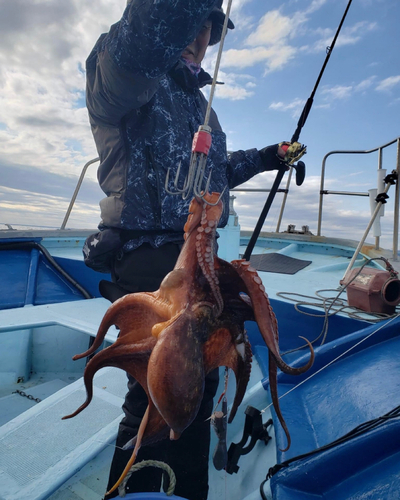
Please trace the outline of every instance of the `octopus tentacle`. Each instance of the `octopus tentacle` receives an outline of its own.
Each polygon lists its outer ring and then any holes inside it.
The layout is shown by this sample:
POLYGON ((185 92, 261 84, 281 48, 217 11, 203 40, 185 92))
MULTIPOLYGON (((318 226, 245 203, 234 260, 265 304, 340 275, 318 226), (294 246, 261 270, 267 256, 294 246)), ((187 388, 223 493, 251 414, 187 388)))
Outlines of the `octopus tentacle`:
POLYGON ((216 367, 227 366, 234 371, 236 379, 236 392, 228 422, 232 421, 243 399, 250 375, 252 357, 251 348, 244 329, 244 321, 255 320, 269 349, 269 374, 272 400, 290 446, 290 435, 280 410, 277 389, 277 367, 289 374, 301 374, 310 367, 314 358, 312 345, 310 361, 302 368, 292 368, 285 363, 280 355, 277 321, 258 273, 246 261, 238 260, 230 264, 216 256, 216 231, 223 209, 218 193, 205 193, 203 200, 194 198, 190 205, 190 213, 184 228, 184 244, 174 268, 164 279, 156 292, 144 292, 126 295, 114 302, 104 316, 92 347, 73 359, 78 359, 94 353, 101 345, 110 326, 115 324, 121 331, 115 344, 96 354, 86 366, 84 378, 87 394, 86 401, 72 414, 63 418, 71 418, 89 405, 93 395, 93 378, 96 371, 105 366, 115 366, 125 370, 141 384, 148 396, 148 406, 139 427, 137 436, 125 444, 125 449, 134 448, 131 458, 118 482, 109 492, 114 491, 123 480, 135 460, 140 447, 166 437, 169 431, 170 439, 177 439, 196 417, 203 397, 206 374, 216 367))
POLYGON ((229 328, 221 328, 214 332, 207 342, 204 345, 203 352, 205 369, 207 373, 220 366, 225 366, 232 369, 235 374, 236 382, 236 391, 228 422, 232 421, 244 396, 250 376, 252 355, 251 348, 243 328, 235 327, 229 328))
POLYGON ((110 490, 106 492, 106 496, 110 494, 116 490, 120 485, 128 473, 130 469, 135 462, 137 457, 138 452, 141 446, 142 438, 144 432, 147 427, 149 416, 149 405, 148 405, 139 427, 136 443, 135 447, 130 458, 121 475, 117 481, 110 490))
MULTIPOLYGON (((157 442, 164 439, 168 436, 170 432, 170 428, 158 411, 150 399, 149 398, 149 402, 152 406, 151 412, 150 410, 146 430, 143 434, 141 442, 141 446, 146 446, 157 442)), ((129 450, 135 448, 138 437, 137 435, 130 440, 121 448, 124 450, 129 450)))
POLYGON ((208 210, 207 209, 208 205, 204 202, 200 224, 197 228, 196 243, 195 242, 198 263, 203 273, 209 284, 217 304, 217 316, 219 316, 223 309, 223 300, 219 286, 219 282, 216 273, 214 265, 215 245, 215 237, 218 220, 211 218, 208 210))
POLYGON ((247 338, 247 334, 243 331, 244 337, 244 341, 242 347, 244 351, 241 356, 240 361, 236 369, 233 368, 237 382, 237 387, 233 403, 229 414, 228 423, 232 422, 236 414, 238 408, 242 401, 246 391, 248 382, 250 378, 252 357, 252 352, 250 343, 247 338))
POLYGON ((289 431, 280 409, 278 392, 277 387, 277 367, 275 359, 270 351, 269 353, 269 381, 271 398, 276 414, 283 429, 285 433, 287 440, 287 447, 281 451, 283 452, 289 450, 291 443, 291 439, 289 431))
POLYGON ((95 339, 91 347, 86 351, 73 357, 74 361, 88 356, 94 353, 102 344, 109 329, 112 325, 116 325, 120 330, 119 339, 127 335, 135 342, 151 336, 151 329, 148 325, 153 322, 158 323, 167 319, 167 311, 160 312, 160 308, 157 308, 154 299, 154 294, 150 293, 138 293, 125 295, 113 303, 106 312, 101 322, 95 339), (131 329, 134 323, 136 329, 131 329))
POLYGON ((132 376, 137 379, 147 393, 147 381, 144 370, 147 366, 151 352, 157 339, 151 338, 135 345, 127 346, 117 340, 114 344, 103 350, 90 360, 85 369, 84 376, 84 382, 87 394, 87 399, 75 412, 62 418, 62 420, 72 418, 78 414, 90 404, 93 396, 93 379, 96 372, 102 368, 109 366, 117 367, 125 370, 132 376))
POLYGON ((312 345, 307 341, 310 348, 310 359, 306 365, 298 368, 294 368, 286 364, 282 358, 279 351, 278 332, 278 327, 276 317, 273 311, 261 279, 255 269, 251 267, 250 262, 243 260, 234 260, 232 264, 244 282, 247 287, 247 293, 249 294, 257 323, 264 340, 273 356, 278 367, 285 373, 293 375, 298 375, 303 373, 311 367, 314 361, 314 351, 312 345))

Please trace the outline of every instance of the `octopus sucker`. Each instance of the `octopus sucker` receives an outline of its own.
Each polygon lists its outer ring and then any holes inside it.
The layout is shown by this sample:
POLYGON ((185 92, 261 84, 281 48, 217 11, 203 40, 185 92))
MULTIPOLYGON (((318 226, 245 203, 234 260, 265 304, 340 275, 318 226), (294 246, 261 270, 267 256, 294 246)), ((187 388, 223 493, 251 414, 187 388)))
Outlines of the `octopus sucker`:
POLYGON ((196 417, 203 397, 205 378, 215 368, 222 366, 232 368, 236 379, 236 391, 228 421, 232 421, 245 394, 251 371, 252 352, 244 327, 245 321, 256 321, 269 351, 269 371, 271 398, 280 422, 286 434, 290 447, 290 435, 279 407, 277 388, 277 367, 289 374, 303 373, 313 364, 314 354, 310 343, 310 361, 304 367, 292 368, 286 364, 279 353, 278 325, 263 284, 256 270, 246 260, 237 260, 229 263, 219 258, 215 252, 216 230, 223 211, 223 205, 219 193, 206 193, 204 197, 208 204, 195 197, 191 202, 184 230, 184 243, 173 271, 166 276, 157 291, 133 293, 120 298, 110 306, 103 319, 92 347, 73 359, 78 359, 94 354, 101 345, 109 328, 115 324, 120 330, 119 337, 113 345, 95 354, 86 366, 84 377, 87 394, 86 401, 73 413, 63 418, 71 418, 85 409, 91 403, 93 392, 93 377, 98 370, 106 366, 114 366, 126 371, 141 384, 148 397, 148 406, 139 428, 137 436, 126 444, 124 449, 134 448, 131 458, 119 480, 109 493, 115 490, 122 481, 135 461, 139 448, 165 438, 178 439, 196 417))

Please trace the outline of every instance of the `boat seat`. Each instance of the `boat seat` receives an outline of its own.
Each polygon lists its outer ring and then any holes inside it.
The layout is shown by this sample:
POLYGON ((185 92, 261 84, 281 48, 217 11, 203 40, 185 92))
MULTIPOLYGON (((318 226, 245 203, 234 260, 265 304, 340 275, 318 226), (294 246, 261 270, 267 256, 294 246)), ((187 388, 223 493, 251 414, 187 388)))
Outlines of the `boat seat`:
MULTIPOLYGON (((63 326, 92 336, 96 336, 98 327, 106 311, 110 305, 110 302, 103 298, 94 298, 82 300, 33 306, 29 305, 19 308, 8 309, 0 310, 0 333, 5 332, 28 329, 39 327, 57 325, 63 326)), ((117 339, 118 331, 113 325, 109 330, 105 338, 106 341, 112 343, 117 339)))
POLYGON ((122 413, 121 407, 126 390, 126 373, 116 368, 105 368, 96 374, 94 381, 94 397, 89 406, 81 413, 74 418, 62 421, 62 417, 75 411, 87 398, 82 378, 55 393, 17 417, 0 427, 0 500, 19 500, 23 499, 38 500, 47 498, 79 470, 115 440, 122 413))

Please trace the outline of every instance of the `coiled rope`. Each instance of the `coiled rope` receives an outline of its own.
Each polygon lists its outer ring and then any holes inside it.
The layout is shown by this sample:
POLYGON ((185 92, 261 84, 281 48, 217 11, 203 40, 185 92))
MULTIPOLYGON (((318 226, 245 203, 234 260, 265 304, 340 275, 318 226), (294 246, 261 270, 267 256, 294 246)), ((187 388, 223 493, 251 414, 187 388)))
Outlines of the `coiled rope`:
POLYGON ((133 464, 131 468, 122 482, 118 488, 119 496, 123 498, 126 496, 126 487, 129 480, 133 473, 146 467, 155 467, 164 470, 168 474, 169 478, 169 484, 166 493, 167 496, 172 496, 174 492, 176 484, 176 477, 174 472, 170 466, 164 462, 152 460, 145 460, 138 463, 133 464))
MULTIPOLYGON (((324 318, 324 322, 321 332, 311 343, 314 344, 322 337, 320 345, 324 344, 327 338, 329 323, 329 318, 339 313, 344 313, 348 316, 353 319, 365 321, 372 323, 378 323, 381 321, 397 317, 398 311, 393 315, 382 313, 365 312, 357 308, 347 304, 347 300, 340 297, 347 288, 359 275, 366 266, 373 261, 378 260, 384 261, 387 267, 392 265, 384 257, 370 258, 361 266, 353 278, 343 286, 336 290, 332 289, 324 289, 316 291, 316 297, 312 297, 293 292, 277 292, 276 295, 288 300, 295 302, 294 306, 297 312, 311 317, 324 318), (325 311, 321 314, 308 312, 300 309, 300 306, 320 308, 325 311), (335 297, 323 297, 322 292, 338 292, 335 297), (295 297, 302 299, 310 299, 308 300, 299 300, 295 297)), ((285 355, 309 347, 305 344, 299 347, 283 352, 282 355, 285 355)))

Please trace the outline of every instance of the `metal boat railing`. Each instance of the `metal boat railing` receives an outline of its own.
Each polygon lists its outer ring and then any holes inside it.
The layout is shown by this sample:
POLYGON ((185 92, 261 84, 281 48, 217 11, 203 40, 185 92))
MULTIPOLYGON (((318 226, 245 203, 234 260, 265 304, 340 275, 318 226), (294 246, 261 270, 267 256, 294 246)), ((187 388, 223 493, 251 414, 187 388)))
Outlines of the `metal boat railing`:
MULTIPOLYGON (((290 182, 289 180, 286 188, 280 188, 276 191, 279 193, 284 193, 284 197, 281 206, 280 213, 278 219, 277 226, 275 232, 279 232, 281 222, 285 206, 286 200, 289 190, 288 190, 290 182)), ((234 188, 229 191, 232 192, 245 192, 264 193, 268 193, 272 190, 268 188, 263 189, 259 188, 234 188)), ((291 167, 289 177, 291 176, 292 169, 291 167)))
MULTIPOLYGON (((275 231, 277 234, 280 230, 280 226, 282 221, 284 211, 286 204, 287 199, 293 171, 293 169, 291 166, 289 173, 287 182, 285 188, 278 188, 277 193, 284 193, 278 218, 277 225, 275 231)), ((248 188, 242 188, 238 187, 240 188, 235 188, 230 190, 230 192, 252 192, 263 193, 261 192, 269 193, 272 189, 248 188)))
MULTIPOLYGON (((97 157, 87 162, 84 166, 82 170, 74 192, 71 199, 63 221, 60 227, 61 231, 65 229, 74 205, 78 194, 87 171, 89 166, 101 160, 97 157)), ((264 192, 267 193, 271 191, 270 189, 264 189, 240 188, 236 188, 229 191, 251 192, 255 192, 260 193, 264 192)), ((287 187, 286 189, 278 189, 278 193, 279 192, 285 193, 285 202, 287 195, 288 191, 288 187, 290 183, 290 178, 292 171, 290 168, 290 172, 287 187)), ((284 204, 281 209, 278 225, 276 232, 279 232, 279 228, 280 222, 283 214, 284 204)))
MULTIPOLYGON (((320 188, 319 209, 317 235, 321 236, 322 219, 323 201, 323 197, 326 195, 367 196, 370 194, 363 192, 340 191, 326 190, 325 187, 326 162, 328 158, 333 155, 343 154, 362 155, 378 152, 378 170, 382 170, 383 156, 383 150, 388 147, 396 143, 397 143, 397 153, 396 168, 394 169, 399 175, 400 171, 400 137, 396 138, 396 139, 370 150, 337 150, 327 153, 324 157, 322 163, 320 188)), ((399 183, 396 181, 395 188, 394 213, 393 232, 393 259, 397 260, 398 258, 399 217, 399 202, 400 196, 399 183)), ((378 235, 375 239, 375 248, 379 250, 380 239, 378 235)))
MULTIPOLYGON (((74 192, 71 199, 63 221, 60 227, 61 231, 65 229, 74 205, 83 181, 89 166, 99 161, 99 156, 87 162, 84 166, 81 173, 74 192)), ((277 225, 276 232, 279 232, 281 222, 286 201, 288 195, 289 189, 292 173, 292 167, 290 170, 286 188, 281 188, 276 192, 284 193, 284 197, 280 211, 277 225)), ((229 191, 246 192, 268 193, 272 190, 267 188, 266 189, 240 188, 236 188, 229 191)))
MULTIPOLYGON (((356 154, 363 155, 378 152, 378 170, 382 169, 383 157, 383 150, 397 142, 397 151, 396 170, 399 175, 400 171, 400 137, 389 142, 370 150, 337 150, 327 153, 324 157, 322 163, 319 204, 318 223, 317 235, 321 236, 323 202, 324 195, 333 195, 356 196, 367 197, 370 195, 366 192, 340 191, 328 190, 324 189, 325 185, 326 163, 328 158, 333 155, 344 154, 356 154)), ((395 190, 394 215, 393 240, 393 259, 397 261, 398 249, 399 219, 399 210, 400 194, 399 183, 396 181, 395 190)), ((60 229, 65 229, 68 220, 81 186, 87 170, 89 166, 99 161, 99 158, 94 158, 86 163, 83 168, 60 229)), ((290 169, 285 189, 284 187, 277 190, 284 194, 275 232, 279 232, 292 177, 293 168, 290 169)), ((239 188, 231 189, 232 192, 250 192, 267 193, 271 191, 270 189, 251 188, 239 188)), ((379 250, 379 237, 376 237, 375 247, 379 250)))
POLYGON ((99 161, 99 157, 96 158, 91 160, 86 163, 83 168, 81 173, 76 187, 70 202, 66 213, 63 221, 61 225, 60 229, 65 229, 68 220, 75 202, 81 186, 87 170, 90 165, 95 163, 99 161))
MULTIPOLYGON (((282 201, 275 232, 279 232, 282 219, 288 195, 293 171, 293 167, 290 167, 289 172, 287 183, 285 188, 278 188, 277 193, 284 193, 283 199, 282 201)), ((234 188, 229 191, 232 192, 251 192, 264 193, 268 193, 272 190, 268 188, 264 189, 256 188, 243 188, 237 187, 239 188, 234 188)), ((232 152, 228 151, 228 155, 232 152)))

